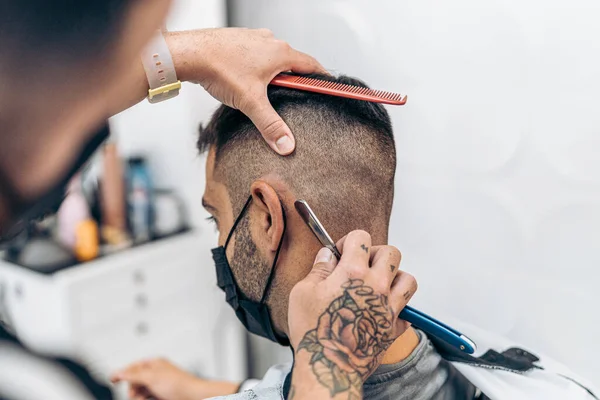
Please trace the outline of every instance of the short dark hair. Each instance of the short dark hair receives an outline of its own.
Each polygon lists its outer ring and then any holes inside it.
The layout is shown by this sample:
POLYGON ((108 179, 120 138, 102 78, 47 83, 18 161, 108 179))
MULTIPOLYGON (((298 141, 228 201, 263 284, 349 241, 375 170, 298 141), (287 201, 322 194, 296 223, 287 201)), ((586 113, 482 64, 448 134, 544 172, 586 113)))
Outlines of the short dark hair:
MULTIPOLYGON (((296 150, 290 156, 282 157, 274 153, 262 139, 257 129, 245 115, 239 111, 223 105, 219 107, 204 130, 201 126, 197 146, 201 153, 214 146, 216 151, 215 178, 224 182, 229 190, 234 213, 239 211, 248 195, 252 180, 271 174, 278 175, 298 197, 304 197, 332 230, 346 233, 351 229, 386 230, 392 204, 396 157, 394 138, 390 117, 384 107, 379 104, 278 87, 268 86, 269 101, 291 129, 296 139, 296 150), (380 217, 385 219, 385 226, 371 226, 383 222, 380 217)), ((336 77, 313 74, 309 77, 358 86, 367 87, 361 80, 344 76, 336 77)))
POLYGON ((29 70, 28 62, 39 68, 40 64, 33 59, 33 55, 39 55, 38 60, 47 61, 48 56, 65 65, 71 63, 103 56, 107 48, 119 35, 122 23, 130 4, 137 0, 0 0, 0 62, 0 67, 4 67, 4 73, 12 72, 16 73, 29 70))

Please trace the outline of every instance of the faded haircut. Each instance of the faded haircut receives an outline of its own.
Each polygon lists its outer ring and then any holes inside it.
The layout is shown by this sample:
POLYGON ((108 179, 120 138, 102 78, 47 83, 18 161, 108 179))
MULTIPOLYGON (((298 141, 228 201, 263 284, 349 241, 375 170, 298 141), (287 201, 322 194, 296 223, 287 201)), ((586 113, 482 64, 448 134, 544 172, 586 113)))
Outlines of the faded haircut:
MULTIPOLYGON (((268 176, 276 177, 284 182, 296 197, 307 200, 335 239, 354 229, 364 229, 370 232, 383 232, 386 238, 393 197, 396 156, 394 138, 390 118, 384 107, 378 104, 271 86, 268 90, 269 101, 290 128, 296 140, 296 149, 291 155, 284 157, 277 155, 265 142, 257 129, 245 115, 239 111, 223 105, 218 108, 205 128, 201 127, 197 145, 201 154, 214 146, 216 153, 214 178, 225 184, 231 199, 234 215, 239 212, 250 193, 250 186, 254 180, 268 176)), ((333 77, 312 74, 308 76, 367 88, 363 81, 345 76, 333 77)))

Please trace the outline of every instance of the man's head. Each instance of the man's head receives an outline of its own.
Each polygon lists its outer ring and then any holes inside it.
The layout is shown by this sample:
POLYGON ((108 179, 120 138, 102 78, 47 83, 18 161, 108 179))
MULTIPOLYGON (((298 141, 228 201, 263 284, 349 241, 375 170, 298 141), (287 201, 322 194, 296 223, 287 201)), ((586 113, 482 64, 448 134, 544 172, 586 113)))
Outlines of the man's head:
MULTIPOLYGON (((205 207, 215 218, 219 232, 219 245, 224 245, 232 226, 248 197, 252 195, 252 203, 237 227, 227 248, 227 256, 239 287, 251 300, 260 301, 280 240, 283 244, 276 266, 275 278, 266 299, 277 330, 287 334, 287 302, 291 288, 309 272, 314 257, 320 245, 295 211, 293 204, 296 199, 304 199, 309 203, 335 241, 354 229, 363 229, 371 233, 374 245, 385 243, 392 204, 396 158, 393 134, 388 114, 381 105, 270 86, 268 93, 271 103, 289 126, 296 138, 296 151, 286 158, 275 154, 262 139, 256 127, 239 111, 223 106, 218 109, 205 129, 201 129, 198 144, 200 152, 208 151, 206 188, 203 201, 205 207)), ((362 82, 348 77, 335 78, 318 76, 323 79, 361 86, 365 86, 362 82)))
POLYGON ((13 212, 7 204, 6 193, 14 189, 22 196, 31 201, 57 183, 68 168, 74 163, 77 152, 110 115, 111 107, 125 107, 123 100, 131 97, 132 87, 139 86, 140 63, 139 54, 154 33, 164 23, 171 0, 0 0, 0 140, 0 172, 5 178, 0 184, 0 225, 4 229, 9 215, 13 212))
MULTIPOLYGON (((143 45, 147 43, 152 32, 160 28, 164 21, 171 0, 1 0, 0 27, 0 82, 12 89, 11 80, 18 80, 16 88, 28 88, 34 84, 60 84, 67 91, 69 84, 76 83, 80 85, 95 84, 96 94, 104 91, 103 86, 112 86, 113 82, 106 78, 111 77, 114 82, 122 78, 118 75, 124 72, 121 68, 131 68, 143 45), (104 85, 98 84, 99 79, 104 85)), ((55 96, 45 101, 57 100, 55 96)))

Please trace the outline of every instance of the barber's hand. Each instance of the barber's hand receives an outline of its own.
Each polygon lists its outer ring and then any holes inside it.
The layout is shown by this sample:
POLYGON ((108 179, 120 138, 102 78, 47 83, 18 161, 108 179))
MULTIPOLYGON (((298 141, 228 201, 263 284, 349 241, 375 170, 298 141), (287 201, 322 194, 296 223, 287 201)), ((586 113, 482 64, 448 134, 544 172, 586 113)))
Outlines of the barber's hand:
POLYGON ((378 366, 387 348, 411 325, 397 317, 418 288, 413 276, 398 269, 401 258, 400 252, 393 246, 371 246, 371 236, 363 231, 353 231, 336 244, 342 255, 339 263, 327 248, 319 250, 312 270, 308 276, 294 287, 290 295, 288 319, 291 343, 295 351, 295 361, 292 379, 292 387, 296 397, 327 398, 339 396, 362 399, 362 383, 378 366))
POLYGON ((112 383, 125 382, 129 383, 128 395, 130 399, 137 400, 151 399, 162 400, 196 400, 219 396, 235 394, 239 385, 230 382, 210 381, 198 378, 180 369, 162 358, 135 363, 116 373, 111 378, 112 383))
POLYGON ((247 115, 257 127, 269 145, 277 152, 283 155, 289 154, 294 150, 295 141, 289 128, 272 107, 267 96, 267 85, 279 72, 292 71, 298 73, 328 73, 313 57, 291 48, 286 42, 276 39, 268 29, 220 28, 168 33, 166 37, 180 79, 198 82, 216 99, 231 107, 239 109, 247 115))

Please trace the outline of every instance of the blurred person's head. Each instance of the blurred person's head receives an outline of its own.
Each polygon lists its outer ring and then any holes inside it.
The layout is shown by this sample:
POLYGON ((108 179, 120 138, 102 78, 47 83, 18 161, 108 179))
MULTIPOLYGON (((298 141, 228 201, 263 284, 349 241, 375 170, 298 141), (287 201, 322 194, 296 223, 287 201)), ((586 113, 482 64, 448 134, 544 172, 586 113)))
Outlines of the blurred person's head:
MULTIPOLYGON (((16 186, 33 174, 25 172, 28 162, 38 165, 38 174, 52 186, 54 178, 60 175, 78 153, 78 147, 105 121, 111 103, 124 97, 120 93, 131 90, 132 77, 142 68, 139 59, 142 48, 150 39, 153 33, 163 25, 171 0, 0 0, 0 140, 0 168, 16 186), (17 160, 20 171, 13 170, 17 160)), ((35 196, 24 188, 24 195, 35 196)), ((40 192, 45 187, 37 187, 40 192)))
MULTIPOLYGON (((268 94, 271 103, 294 133, 297 145, 294 153, 286 158, 275 154, 261 138, 260 133, 247 117, 237 110, 224 106, 218 109, 205 129, 201 128, 198 143, 199 152, 208 151, 205 189, 203 204, 215 219, 219 234, 218 245, 223 246, 236 219, 251 195, 252 201, 236 228, 226 249, 226 255, 239 288, 251 300, 260 302, 280 243, 281 247, 275 268, 275 274, 265 300, 278 334, 287 334, 287 314, 289 294, 294 285, 308 274, 320 245, 294 208, 295 199, 306 199, 335 241, 356 228, 371 232, 373 245, 386 244, 393 198, 396 155, 390 118, 382 105, 275 87, 269 87, 268 94)), ((334 78, 323 76, 319 78, 365 87, 361 81, 347 77, 334 78)))

